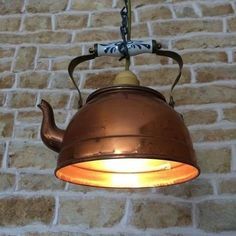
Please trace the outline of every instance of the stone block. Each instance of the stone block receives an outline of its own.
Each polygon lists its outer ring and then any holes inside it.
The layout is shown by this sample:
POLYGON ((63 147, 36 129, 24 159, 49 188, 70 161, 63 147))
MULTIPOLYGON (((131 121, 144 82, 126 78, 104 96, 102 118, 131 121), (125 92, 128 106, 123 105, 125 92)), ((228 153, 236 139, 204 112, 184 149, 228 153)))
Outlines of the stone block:
POLYGON ((54 152, 49 149, 42 144, 27 143, 18 141, 19 142, 12 142, 9 147, 8 158, 8 166, 11 168, 23 168, 48 169, 54 169, 56 166, 57 157, 57 153, 54 152))
POLYGON ((78 198, 78 196, 76 200, 70 199, 62 199, 60 202, 59 216, 60 214, 59 220, 60 224, 81 225, 85 225, 91 228, 100 227, 111 227, 117 225, 121 220, 124 214, 125 206, 125 200, 117 199, 113 199, 104 197, 84 198, 78 198))
MULTIPOLYGON (((186 52, 181 55, 185 64, 205 63, 212 63, 221 62, 225 63, 228 61, 227 54, 224 52, 203 51, 202 51, 194 51, 190 52, 186 52)), ((209 72, 211 73, 211 70, 207 66, 209 72)))
POLYGON ((185 124, 188 126, 202 124, 208 124, 215 123, 217 120, 217 116, 218 116, 216 111, 210 110, 188 110, 190 111, 181 112, 181 113, 183 116, 185 124))
POLYGON ((207 149, 204 149, 196 148, 196 153, 198 164, 200 167, 202 173, 226 173, 230 172, 231 166, 231 150, 228 148, 207 149))
POLYGON ((10 88, 14 85, 15 81, 15 75, 10 73, 8 73, 0 75, 0 89, 3 89, 10 88))
POLYGON ((113 80, 114 82, 115 77, 118 73, 119 72, 115 73, 110 71, 109 72, 91 73, 86 74, 86 82, 85 80, 84 88, 89 89, 95 89, 109 86, 113 85, 113 80))
POLYGON ((36 197, 24 198, 21 196, 14 196, 8 197, 0 198, 0 219, 1 217, 0 225, 5 227, 14 226, 24 226, 30 224, 49 224, 52 222, 54 213, 54 207, 55 205, 53 197, 36 197))
POLYGON ((222 129, 207 130, 205 129, 195 130, 190 132, 193 142, 204 142, 223 141, 232 140, 236 139, 236 129, 227 129, 222 128, 222 129))
POLYGON ((0 3, 0 15, 14 14, 21 13, 22 8, 24 3, 24 0, 17 0, 11 1, 1 0, 0 3))
POLYGON ((231 4, 230 3, 227 3, 223 4, 200 4, 200 6, 203 16, 218 16, 229 15, 234 13, 234 11, 231 4))
POLYGON ((192 225, 191 212, 191 204, 184 203, 170 202, 164 202, 157 200, 150 200, 144 199, 146 200, 132 200, 132 212, 130 220, 130 224, 140 229, 155 228, 180 227, 186 227, 192 225))
POLYGON ((208 232, 234 231, 236 230, 236 219, 235 215, 236 203, 235 199, 224 199, 220 200, 210 200, 204 201, 200 203, 197 205, 198 213, 198 227, 208 232))
POLYGON ((56 44, 67 43, 71 41, 71 34, 67 32, 53 31, 40 31, 42 32, 22 33, 18 34, 12 33, 0 33, 0 39, 1 43, 10 44, 22 44, 27 43, 42 44, 46 44, 51 43, 56 44))
POLYGON ((0 191, 13 191, 15 187, 15 175, 10 173, 8 173, 0 172, 0 191))
POLYGON ((71 9, 71 10, 88 11, 99 10, 103 10, 107 8, 109 9, 112 8, 112 2, 109 0, 90 1, 85 0, 72 0, 71 9))
POLYGON ((36 93, 26 92, 17 91, 15 92, 10 93, 10 98, 8 102, 8 106, 14 108, 26 108, 33 107, 35 106, 36 98, 37 94, 36 93))
POLYGON ((236 36, 232 35, 226 35, 222 36, 214 35, 198 35, 194 36, 190 36, 192 37, 177 40, 176 39, 172 46, 180 50, 184 49, 201 48, 205 49, 209 48, 211 49, 218 48, 231 47, 235 47, 236 45, 236 36))
MULTIPOLYGON (((138 72, 138 76, 140 80, 141 85, 145 86, 149 86, 168 85, 173 84, 175 79, 178 74, 178 70, 177 68, 163 67, 162 68, 156 69, 152 69, 140 71, 138 72)), ((179 82, 180 84, 189 83, 190 83, 191 75, 189 69, 184 69, 183 72, 181 79, 179 82)))
POLYGON ((21 73, 19 74, 18 87, 21 88, 29 88, 42 89, 47 88, 48 82, 50 75, 50 73, 48 72, 41 72, 29 71, 31 72, 27 72, 21 73))
POLYGON ((9 137, 11 137, 13 132, 14 120, 14 115, 15 114, 11 113, 0 112, 0 137, 4 138, 9 137))
POLYGON ((26 6, 26 10, 29 12, 34 13, 42 13, 47 12, 54 13, 62 11, 66 9, 67 5, 67 0, 53 1, 55 0, 30 0, 26 6))
POLYGON ((7 18, 1 18, 0 21, 0 31, 18 31, 20 26, 20 22, 21 18, 19 17, 9 17, 7 18))
POLYGON ((34 63, 36 52, 36 48, 34 47, 21 47, 18 52, 16 58, 16 60, 14 70, 15 72, 19 71, 23 71, 29 69, 33 69, 34 67, 34 63))
POLYGON ((56 28, 59 29, 74 29, 78 30, 79 29, 86 28, 88 23, 88 14, 77 14, 75 15, 57 15, 56 18, 56 28))
POLYGON ((43 15, 44 16, 37 15, 33 15, 31 16, 27 16, 24 20, 23 26, 25 31, 29 31, 46 30, 51 30, 52 28, 51 18, 52 17, 43 15))
POLYGON ((65 186, 65 182, 62 181, 57 179, 53 174, 49 175, 39 174, 30 174, 24 173, 20 175, 20 179, 18 184, 18 188, 19 190, 30 191, 50 190, 54 191, 59 190, 63 190, 65 186))
POLYGON ((224 109, 224 118, 222 119, 232 122, 236 122, 236 107, 234 107, 232 108, 224 109))
POLYGON ((170 19, 172 18, 172 14, 170 9, 168 7, 162 6, 161 7, 157 6, 151 6, 147 7, 138 9, 139 20, 142 22, 145 21, 152 21, 160 19, 170 19))
POLYGON ((157 189, 157 193, 160 193, 165 195, 177 197, 185 199, 195 198, 209 195, 208 196, 213 194, 213 188, 209 181, 208 181, 205 179, 198 179, 185 183, 179 185, 169 186, 157 189))
POLYGON ((68 93, 49 92, 42 92, 41 95, 41 99, 43 99, 47 101, 54 109, 65 109, 69 101, 70 96, 69 95, 68 93))
POLYGON ((223 28, 223 24, 222 21, 216 20, 192 20, 184 21, 186 20, 182 20, 180 21, 176 21, 160 22, 156 22, 152 24, 153 33, 154 35, 163 36, 173 36, 195 32, 222 32, 223 28))
POLYGON ((235 76, 236 70, 234 66, 222 66, 212 67, 208 66, 206 67, 202 67, 196 70, 196 78, 198 82, 208 82, 222 80, 226 81, 227 80, 236 80, 236 74, 235 76))

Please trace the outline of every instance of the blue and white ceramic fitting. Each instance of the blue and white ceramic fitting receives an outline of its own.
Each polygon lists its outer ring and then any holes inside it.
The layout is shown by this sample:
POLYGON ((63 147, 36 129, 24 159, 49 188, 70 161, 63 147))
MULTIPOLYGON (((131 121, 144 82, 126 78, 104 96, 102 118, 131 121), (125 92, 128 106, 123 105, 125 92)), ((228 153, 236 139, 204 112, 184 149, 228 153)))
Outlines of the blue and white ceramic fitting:
MULTIPOLYGON (((134 56, 145 53, 153 53, 153 48, 156 47, 157 43, 155 40, 143 40, 145 41, 137 40, 133 40, 131 41, 127 41, 127 47, 129 56, 134 56)), ((121 51, 121 49, 123 42, 121 41, 117 42, 115 42, 104 44, 95 44, 95 49, 98 57, 99 56, 105 56, 122 57, 123 55, 121 51)))

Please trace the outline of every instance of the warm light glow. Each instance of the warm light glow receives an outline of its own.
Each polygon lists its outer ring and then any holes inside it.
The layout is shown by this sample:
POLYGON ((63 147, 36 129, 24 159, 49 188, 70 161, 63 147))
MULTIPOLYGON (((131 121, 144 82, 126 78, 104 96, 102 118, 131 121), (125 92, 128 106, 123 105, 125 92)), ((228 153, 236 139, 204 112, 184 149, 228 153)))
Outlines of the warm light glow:
POLYGON ((125 159, 114 159, 99 161, 94 161, 77 164, 81 168, 93 170, 106 172, 121 173, 132 173, 147 172, 161 170, 171 169, 171 168, 176 166, 178 164, 172 162, 172 164, 169 162, 160 160, 144 159, 136 159, 129 158, 125 159))
POLYGON ((163 186, 185 182, 192 179, 198 175, 198 170, 194 167, 190 165, 178 162, 154 159, 130 158, 126 158, 124 159, 112 159, 89 161, 67 166, 60 169, 56 172, 56 176, 61 179, 67 181, 78 184, 80 184, 101 187, 134 188, 163 186))

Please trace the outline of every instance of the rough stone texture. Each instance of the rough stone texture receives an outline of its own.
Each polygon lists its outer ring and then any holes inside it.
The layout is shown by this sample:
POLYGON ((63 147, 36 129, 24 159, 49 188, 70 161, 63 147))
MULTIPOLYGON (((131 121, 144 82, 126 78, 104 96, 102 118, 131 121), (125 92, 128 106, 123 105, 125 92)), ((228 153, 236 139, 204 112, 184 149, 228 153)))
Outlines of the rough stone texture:
MULTIPOLYGON (((225 62, 225 64, 228 60, 227 55, 225 52, 204 51, 200 51, 202 52, 187 52, 182 54, 183 61, 187 64, 202 63, 210 63, 225 62)), ((213 67, 212 69, 214 69, 213 67)), ((222 69, 224 69, 223 67, 222 69)))
POLYGON ((187 226, 191 225, 191 208, 189 204, 175 203, 158 201, 158 200, 154 201, 148 200, 133 200, 132 203, 132 215, 130 220, 130 224, 138 228, 144 229, 149 228, 164 228, 168 227, 187 226))
POLYGON ((63 199, 61 202, 60 213, 60 223, 63 224, 82 225, 86 225, 89 227, 112 227, 120 222, 124 214, 125 202, 124 200, 116 199, 103 198, 99 197, 100 198, 85 199, 77 198, 76 200, 70 199, 63 199))
POLYGON ((40 57, 45 58, 53 58, 61 56, 77 56, 81 54, 82 54, 81 46, 49 46, 45 47, 41 47, 40 50, 40 57))
POLYGON ((15 52, 14 48, 8 47, 4 47, 6 48, 0 48, 0 57, 2 58, 7 57, 5 58, 10 57, 14 56, 14 52, 15 52))
POLYGON ((235 122, 236 120, 236 107, 232 107, 234 108, 229 108, 224 110, 224 120, 231 121, 231 122, 235 122))
POLYGON ((54 191, 56 190, 60 190, 64 189, 65 185, 65 182, 59 181, 54 175, 50 175, 28 174, 22 174, 21 176, 20 174, 20 179, 18 185, 19 185, 18 188, 20 190, 37 191, 42 190, 50 190, 54 191))
POLYGON ((24 21, 24 30, 27 31, 47 30, 51 30, 52 26, 51 25, 51 17, 49 16, 45 16, 45 15, 43 16, 27 16, 24 21))
POLYGON ((225 103, 230 102, 235 103, 236 101, 236 97, 235 88, 230 86, 224 85, 226 86, 216 85, 211 85, 209 86, 204 86, 192 88, 188 88, 184 87, 180 88, 176 88, 174 93, 176 102, 178 105, 197 104, 220 103, 220 102, 225 103))
MULTIPOLYGON (((32 123, 37 124, 41 123, 43 116, 42 117, 42 113, 38 108, 37 110, 25 111, 20 111, 18 112, 16 120, 24 124, 27 124, 32 123)), ((55 119, 55 121, 61 123, 65 123, 67 115, 68 114, 64 111, 54 111, 55 119)))
POLYGON ((45 92, 41 94, 41 98, 47 101, 54 109, 58 109, 65 108, 67 104, 69 99, 69 95, 65 93, 63 94, 59 93, 45 92))
MULTIPOLYGON (((0 210, 0 236, 76 236, 197 236, 216 235, 235 235, 235 182, 236 100, 235 85, 236 41, 236 0, 193 1, 187 0, 132 0, 132 39, 139 40, 154 39, 162 45, 162 50, 174 50, 183 57, 184 63, 183 75, 174 91, 174 98, 176 102, 176 111, 183 114, 185 123, 189 128, 192 137, 201 174, 199 178, 190 182, 170 187, 141 189, 110 189, 66 184, 52 176, 57 164, 58 155, 43 144, 40 137, 40 128, 43 116, 41 111, 37 106, 41 99, 47 100, 53 107, 56 123, 61 128, 65 129, 73 116, 78 110, 78 93, 72 84, 67 71, 69 62, 75 57, 88 54, 91 47, 96 43, 106 43, 121 40, 119 25, 121 21, 119 12, 124 6, 124 0, 0 0, 0 193, 0 210)), ((131 69, 138 77, 142 84, 159 91, 169 100, 170 88, 178 72, 177 64, 170 59, 152 54, 143 54, 131 58, 131 69)), ((88 95, 98 88, 111 85, 117 73, 124 70, 125 60, 119 61, 119 57, 100 57, 77 66, 74 74, 75 80, 81 91, 84 104, 88 95)))
POLYGON ((2 107, 5 102, 6 98, 6 93, 0 92, 0 104, 2 107))
POLYGON ((39 127, 37 126, 19 126, 15 125, 14 130, 14 137, 22 139, 37 139, 38 135, 38 133, 39 127))
POLYGON ((190 110, 192 111, 181 112, 183 116, 185 124, 188 126, 192 125, 201 124, 208 124, 215 123, 217 119, 217 114, 215 111, 209 110, 190 110))
POLYGON ((88 19, 88 15, 86 14, 81 14, 79 15, 58 15, 56 18, 56 28, 59 29, 77 29, 86 28, 87 26, 88 19))
POLYGON ((217 48, 232 47, 236 46, 236 36, 232 35, 224 36, 224 37, 216 35, 212 36, 213 35, 204 36, 206 35, 202 35, 198 36, 192 36, 188 38, 180 39, 175 41, 174 46, 176 48, 181 50, 183 49, 202 48, 217 48))
POLYGON ((0 31, 18 31, 20 26, 20 18, 18 17, 12 17, 8 18, 1 18, 0 21, 0 31))
POLYGON ((112 57, 105 56, 97 58, 93 61, 92 62, 92 68, 97 69, 102 69, 106 68, 108 69, 116 67, 123 67, 125 63, 124 61, 118 61, 116 57, 112 57))
POLYGON ((23 235, 28 236, 90 236, 89 234, 83 233, 79 233, 79 234, 76 232, 68 232, 64 231, 66 232, 51 232, 43 233, 33 232, 29 232, 23 235))
POLYGON ((13 85, 15 81, 15 76, 16 75, 12 74, 6 73, 8 74, 4 74, 0 76, 0 89, 11 88, 13 85))
POLYGON ((233 14, 234 12, 234 11, 231 4, 227 3, 225 4, 208 4, 210 5, 202 4, 200 5, 203 16, 213 16, 226 15, 233 14))
POLYGON ((222 22, 221 21, 217 21, 213 22, 212 20, 192 20, 184 21, 186 20, 183 20, 179 21, 170 21, 163 23, 164 22, 159 23, 159 22, 152 24, 154 35, 163 36, 169 36, 174 35, 185 34, 193 32, 203 32, 201 31, 208 32, 222 32, 223 26, 222 22))
POLYGON ((55 168, 56 164, 56 156, 58 155, 41 144, 37 144, 29 143, 27 144, 23 142, 15 142, 10 144, 8 155, 9 155, 8 162, 9 167, 20 168, 27 168, 46 169, 50 169, 55 168))
POLYGON ((234 17, 229 19, 228 20, 228 31, 231 32, 235 32, 236 30, 236 18, 234 17))
POLYGON ((218 192, 222 194, 235 194, 236 192, 236 178, 234 178, 236 177, 232 178, 228 179, 230 178, 224 179, 219 181, 218 186, 218 192))
POLYGON ((91 16, 91 26, 94 27, 114 26, 120 26, 120 16, 119 11, 111 12, 109 12, 105 11, 107 12, 103 12, 93 13, 91 16))
POLYGON ((236 70, 234 66, 220 67, 219 66, 217 67, 209 68, 209 66, 207 67, 205 67, 197 69, 196 74, 197 72, 196 78, 198 82, 207 82, 221 80, 236 80, 236 78, 235 74, 236 70))
POLYGON ((208 130, 204 130, 200 129, 201 130, 192 131, 191 134, 193 141, 194 142, 199 142, 210 141, 208 142, 215 141, 221 141, 232 140, 236 138, 236 129, 225 129, 221 128, 223 129, 208 130))
MULTIPOLYGON (((66 71, 68 70, 68 66, 70 62, 73 58, 58 58, 54 60, 52 60, 52 70, 55 71, 59 71, 61 70, 66 71)), ((78 69, 82 70, 85 69, 89 69, 89 62, 85 62, 83 63, 77 67, 75 68, 78 69)))
POLYGON ((50 74, 47 72, 27 72, 19 74, 18 87, 23 88, 37 88, 42 89, 47 87, 48 83, 48 78, 50 74))
POLYGON ((23 71, 29 69, 33 69, 34 67, 34 61, 36 52, 36 48, 34 47, 21 47, 18 52, 16 57, 16 61, 14 69, 14 71, 23 71))
POLYGON ((2 43, 9 44, 13 44, 32 43, 38 43, 42 44, 51 43, 55 44, 66 43, 70 42, 71 38, 71 36, 69 33, 65 32, 61 32, 57 31, 58 32, 50 31, 41 31, 43 32, 25 33, 17 34, 13 33, 9 34, 4 33, 0 33, 0 40, 2 43))
POLYGON ((35 93, 27 92, 12 92, 10 95, 9 103, 9 107, 16 108, 24 108, 33 107, 35 105, 36 99, 36 95, 35 93))
POLYGON ((26 6, 27 11, 33 13, 49 12, 54 13, 62 11, 66 9, 67 4, 67 0, 53 1, 55 0, 30 0, 26 6))
POLYGON ((110 29, 112 30, 104 29, 99 30, 95 29, 91 29, 93 30, 85 30, 82 32, 77 33, 75 37, 75 42, 85 42, 90 41, 94 42, 103 41, 118 40, 120 39, 120 35, 118 30, 116 30, 110 29))
POLYGON ((15 184, 15 175, 13 174, 8 173, 0 172, 0 191, 10 191, 14 190, 15 184))
POLYGON ((0 137, 4 138, 5 137, 11 137, 13 131, 14 119, 14 114, 12 113, 4 113, 0 112, 0 137))
POLYGON ((115 73, 111 71, 107 72, 92 74, 88 74, 86 75, 86 79, 85 83, 84 88, 88 88, 95 89, 104 87, 112 85, 116 75, 116 73, 115 73))
POLYGON ((192 198, 201 197, 207 195, 212 195, 213 193, 213 188, 209 182, 207 180, 203 179, 204 180, 195 180, 188 183, 185 183, 178 186, 177 185, 163 188, 158 189, 157 192, 162 194, 167 195, 183 198, 187 198, 185 199, 192 198))
POLYGON ((231 166, 231 150, 228 148, 220 148, 218 149, 197 149, 196 152, 198 163, 203 174, 204 173, 225 173, 230 172, 231 166))
MULTIPOLYGON (((149 4, 153 4, 153 0, 132 0, 132 7, 135 8, 141 8, 149 4)), ((125 5, 124 4, 122 1, 117 1, 116 3, 116 7, 121 8, 125 5)), ((158 4, 164 3, 167 1, 165 0, 155 0, 155 3, 158 4)))
POLYGON ((159 19, 170 19, 172 18, 172 14, 170 9, 166 7, 162 6, 163 7, 151 7, 151 6, 147 8, 140 8, 140 10, 138 10, 139 17, 140 21, 151 21, 159 19))
POLYGON ((4 60, 0 61, 0 71, 5 72, 10 71, 11 67, 11 61, 9 60, 4 60))
POLYGON ((50 224, 52 220, 54 212, 54 199, 51 197, 38 197, 26 198, 15 196, 13 197, 8 197, 0 198, 0 214, 1 218, 0 225, 3 226, 23 226, 29 224, 50 224))
POLYGON ((74 88, 74 86, 72 82, 69 77, 68 73, 54 73, 53 75, 52 73, 50 77, 51 81, 51 88, 62 89, 67 89, 65 88, 72 89, 74 88))
POLYGON ((2 164, 2 160, 4 155, 5 149, 5 144, 2 142, 0 142, 0 167, 2 164))
MULTIPOLYGON (((143 37, 149 37, 149 33, 148 26, 146 23, 143 23, 139 24, 133 24, 132 29, 132 37, 133 37, 138 40, 139 39, 143 37)), ((143 53, 142 55, 144 55, 143 53)))
POLYGON ((183 18, 187 17, 190 18, 188 17, 194 18, 199 16, 195 13, 193 6, 192 8, 192 5, 184 4, 186 5, 178 5, 174 6, 174 10, 177 17, 179 18, 183 18))
POLYGON ((213 200, 205 201, 201 203, 199 203, 197 207, 199 212, 198 215, 199 219, 199 223, 198 227, 207 231, 219 232, 222 231, 235 231, 236 229, 236 222, 235 213, 236 203, 235 199, 230 200, 230 199, 226 200, 213 200))
POLYGON ((1 0, 0 3, 0 15, 13 14, 21 13, 21 10, 23 6, 24 2, 24 0, 17 0, 11 1, 1 0))
POLYGON ((107 8, 109 8, 108 9, 112 7, 112 2, 109 0, 92 1, 82 0, 72 0, 71 9, 72 10, 86 11, 99 10, 103 10, 107 8))
MULTIPOLYGON (((164 67, 158 70, 156 69, 154 70, 150 70, 140 71, 138 74, 138 75, 140 79, 141 85, 145 86, 149 86, 164 85, 173 84, 174 82, 175 77, 178 75, 178 69, 176 68, 170 68, 166 67, 165 69, 164 67)), ((190 72, 188 69, 184 69, 183 71, 183 75, 181 78, 180 84, 181 83, 189 83, 191 77, 190 72)))
POLYGON ((157 56, 153 54, 143 54, 139 55, 138 54, 135 58, 134 56, 134 63, 137 67, 139 65, 143 65, 145 66, 146 64, 151 65, 168 64, 168 58, 166 57, 157 56))

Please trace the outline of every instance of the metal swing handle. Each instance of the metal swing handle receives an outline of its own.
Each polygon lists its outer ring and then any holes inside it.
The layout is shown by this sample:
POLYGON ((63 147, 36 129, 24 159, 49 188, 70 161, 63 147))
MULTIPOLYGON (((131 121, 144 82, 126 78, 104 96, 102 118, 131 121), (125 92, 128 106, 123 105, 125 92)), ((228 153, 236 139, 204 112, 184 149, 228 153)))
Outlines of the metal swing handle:
MULTIPOLYGON (((173 95, 173 91, 175 87, 179 81, 181 77, 183 65, 183 61, 181 56, 178 54, 172 51, 165 50, 161 50, 161 45, 156 42, 155 40, 150 40, 148 41, 131 41, 133 42, 129 45, 135 44, 137 46, 130 47, 131 53, 132 51, 131 55, 136 55, 144 53, 151 53, 155 54, 159 56, 163 56, 171 58, 177 62, 179 66, 179 72, 174 82, 171 87, 169 103, 170 106, 174 108, 175 103, 174 100, 173 95)), ((81 93, 74 79, 73 73, 75 68, 81 63, 87 61, 94 59, 97 57, 106 55, 113 56, 120 56, 120 53, 118 49, 119 45, 120 42, 114 42, 116 43, 102 44, 96 44, 94 45, 94 49, 90 50, 91 54, 77 57, 75 58, 69 63, 68 70, 69 75, 73 83, 79 94, 79 108, 82 107, 82 98, 81 93)))

